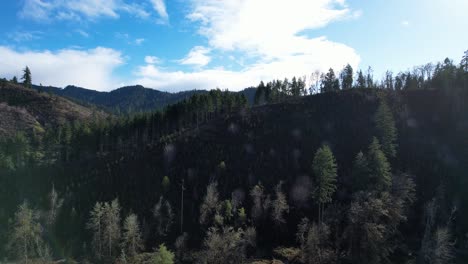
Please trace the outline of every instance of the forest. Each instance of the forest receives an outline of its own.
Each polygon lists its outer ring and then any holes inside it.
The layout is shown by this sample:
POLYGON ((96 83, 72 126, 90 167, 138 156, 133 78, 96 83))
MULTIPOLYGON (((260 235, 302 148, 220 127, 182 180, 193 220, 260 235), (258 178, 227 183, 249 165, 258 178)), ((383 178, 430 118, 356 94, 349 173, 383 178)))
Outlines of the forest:
MULTIPOLYGON (((448 58, 436 64, 429 63, 395 75, 388 70, 382 80, 376 80, 371 69, 354 71, 350 64, 336 72, 333 68, 325 73, 315 72, 309 79, 302 77, 259 83, 251 103, 245 94, 216 90, 197 93, 154 111, 129 111, 127 106, 124 114, 110 113, 86 120, 69 120, 61 124, 50 124, 42 131, 19 131, 13 136, 0 138, 0 262, 37 263, 293 263, 321 264, 336 263, 408 263, 435 264, 468 262, 468 123, 468 50, 458 64, 448 58)), ((30 69, 25 67, 23 81, 0 79, 0 90, 6 87, 33 89, 30 69)), ((10 102, 0 93, 0 101, 10 102)))

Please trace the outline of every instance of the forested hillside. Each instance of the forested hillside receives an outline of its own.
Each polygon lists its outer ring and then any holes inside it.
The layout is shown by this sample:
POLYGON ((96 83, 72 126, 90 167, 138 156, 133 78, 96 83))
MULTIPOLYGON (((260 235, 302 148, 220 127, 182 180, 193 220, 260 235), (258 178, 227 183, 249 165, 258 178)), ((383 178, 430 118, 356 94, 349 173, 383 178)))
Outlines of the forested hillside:
MULTIPOLYGON (((122 87, 109 92, 101 92, 73 86, 68 86, 62 89, 61 88, 41 86, 33 86, 34 89, 72 99, 80 103, 98 106, 114 114, 130 114, 153 111, 160 110, 167 106, 189 98, 193 95, 206 93, 208 91, 202 90, 193 90, 174 93, 164 92, 137 85, 133 86, 122 87)), ((245 94, 249 101, 253 101, 254 90, 246 90, 241 93, 245 94)))
POLYGON ((6 259, 47 261, 60 260, 99 263, 466 263, 468 259, 468 185, 466 174, 468 163, 468 54, 459 66, 448 60, 433 67, 428 74, 416 70, 393 77, 389 72, 380 84, 371 75, 355 74, 349 65, 337 77, 331 68, 314 86, 306 87, 304 79, 297 79, 260 83, 254 96, 255 106, 249 106, 246 95, 215 90, 195 95, 158 111, 83 125, 68 126, 66 130, 59 126, 42 139, 41 148, 31 148, 28 142, 8 148, 3 144, 0 153, 0 214, 2 255, 6 259), (17 162, 16 157, 29 157, 17 162), (66 139, 60 131, 67 131, 66 139))

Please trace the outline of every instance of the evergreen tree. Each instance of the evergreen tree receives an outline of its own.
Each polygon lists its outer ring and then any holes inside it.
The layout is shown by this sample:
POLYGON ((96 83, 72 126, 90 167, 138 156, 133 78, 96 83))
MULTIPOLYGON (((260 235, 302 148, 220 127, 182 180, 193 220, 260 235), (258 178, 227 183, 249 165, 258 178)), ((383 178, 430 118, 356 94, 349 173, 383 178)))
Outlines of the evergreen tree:
POLYGON ((352 172, 353 178, 353 192, 354 192, 365 189, 365 188, 369 183, 370 171, 368 161, 366 157, 363 153, 364 152, 359 152, 356 156, 355 160, 354 160, 352 172))
POLYGON ((375 88, 375 86, 373 78, 373 71, 372 67, 369 66, 368 69, 366 79, 366 87, 369 88, 375 88))
POLYGON ((18 84, 18 80, 16 76, 14 76, 11 81, 13 84, 18 84))
POLYGON ((263 81, 262 80, 256 90, 254 97, 254 104, 257 105, 262 103, 262 99, 264 99, 265 95, 265 89, 266 89, 265 85, 263 81))
POLYGON ((151 261, 152 264, 174 264, 174 253, 173 253, 167 249, 167 247, 163 244, 162 243, 159 247, 159 248, 154 256, 151 261))
POLYGON ((323 208, 324 204, 332 202, 332 197, 336 189, 337 166, 332 151, 328 145, 324 145, 316 151, 313 161, 312 168, 313 175, 315 176, 315 188, 313 194, 315 200, 319 207, 319 222, 322 223, 322 218, 323 208))
POLYGON ((468 50, 466 51, 465 51, 461 61, 460 65, 463 71, 468 72, 468 50))
POLYGON ((397 131, 393 115, 390 109, 384 100, 382 100, 374 116, 374 120, 376 128, 377 137, 382 145, 382 149, 385 154, 388 158, 392 158, 396 156, 396 143, 395 143, 397 136, 397 131))
POLYGON ((342 88, 343 90, 347 89, 351 89, 353 85, 353 68, 350 66, 352 65, 347 64, 342 71, 340 75, 342 88))
POLYGON ((131 214, 125 218, 123 228, 122 245, 122 249, 128 257, 132 257, 138 254, 143 248, 143 242, 137 216, 135 214, 131 214))
POLYGON ((391 168, 389 163, 384 153, 381 149, 381 146, 377 138, 374 137, 372 142, 369 148, 367 157, 368 157, 369 166, 372 183, 375 188, 371 190, 384 191, 389 191, 392 185, 391 168))
POLYGON ((322 93, 327 92, 335 91, 339 90, 339 81, 336 77, 333 69, 331 68, 330 68, 328 73, 322 76, 321 91, 322 93))
POLYGON ((26 66, 26 67, 23 71, 23 75, 22 79, 23 81, 23 86, 27 88, 32 88, 32 81, 31 72, 28 66, 26 66))
POLYGON ((387 89, 393 90, 394 88, 393 73, 390 71, 386 71, 385 75, 384 86, 387 89))
POLYGON ((366 80, 363 74, 362 70, 359 70, 357 74, 359 75, 357 77, 356 88, 367 88, 366 85, 366 80))

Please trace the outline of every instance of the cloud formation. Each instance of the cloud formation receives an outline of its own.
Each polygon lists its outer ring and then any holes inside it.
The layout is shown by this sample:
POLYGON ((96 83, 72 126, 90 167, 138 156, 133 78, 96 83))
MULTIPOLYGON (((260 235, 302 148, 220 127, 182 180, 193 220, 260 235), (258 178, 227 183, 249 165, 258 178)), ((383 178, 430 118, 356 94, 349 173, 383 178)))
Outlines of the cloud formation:
POLYGON ((340 71, 348 62, 354 67, 358 66, 360 58, 353 48, 331 41, 322 36, 311 37, 303 32, 323 27, 334 21, 358 17, 361 12, 351 10, 344 0, 293 0, 287 1, 253 0, 190 0, 191 11, 186 18, 198 25, 198 33, 207 38, 210 47, 195 46, 180 63, 199 66, 206 66, 212 59, 207 55, 210 51, 213 56, 223 54, 232 61, 243 62, 238 64, 243 68, 239 70, 228 70, 224 68, 198 69, 192 72, 176 71, 172 72, 153 65, 140 66, 136 72, 136 82, 158 89, 172 90, 227 88, 237 90, 256 84, 261 80, 267 81, 295 76, 308 76, 317 70, 324 71, 331 67, 340 71), (243 63, 245 58, 256 62, 248 64, 243 63))
MULTIPOLYGON (((61 0, 24 0, 23 6, 19 14, 20 17, 40 22, 50 22, 53 20, 93 20, 104 17, 111 18, 119 18, 121 13, 126 13, 141 18, 147 18, 152 15, 145 9, 145 3, 132 3, 131 1, 119 0, 69 0, 65 1, 61 0)), ((163 20, 167 20, 168 17, 163 0, 151 0, 151 2, 160 2, 161 8, 156 10, 163 20)))
POLYGON ((159 15, 161 19, 160 20, 159 22, 163 23, 167 23, 169 20, 169 16, 167 12, 166 7, 164 0, 151 0, 151 2, 153 5, 153 7, 159 15))
POLYGON ((210 49, 207 48, 202 46, 194 46, 190 51, 185 58, 184 58, 178 61, 183 65, 192 65, 200 67, 205 66, 211 61, 211 57, 206 54, 210 53, 210 49))
POLYGON ((0 64, 0 76, 11 78, 15 75, 19 77, 23 68, 28 65, 32 73, 33 83, 53 86, 64 87, 71 84, 92 89, 101 90, 108 90, 117 88, 117 82, 113 74, 114 69, 124 63, 121 53, 112 49, 102 47, 98 47, 94 49, 86 50, 64 49, 56 52, 46 51, 35 51, 19 52, 8 47, 0 46, 0 56, 3 60, 0 64))

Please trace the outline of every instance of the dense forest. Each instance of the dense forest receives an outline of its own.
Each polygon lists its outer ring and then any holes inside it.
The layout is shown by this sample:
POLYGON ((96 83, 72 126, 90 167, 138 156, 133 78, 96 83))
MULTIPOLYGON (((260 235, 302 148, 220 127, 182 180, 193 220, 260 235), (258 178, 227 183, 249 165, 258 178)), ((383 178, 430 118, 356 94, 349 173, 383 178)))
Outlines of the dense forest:
MULTIPOLYGON (((382 81, 376 81, 371 70, 355 72, 349 64, 337 74, 332 68, 324 74, 314 73, 309 82, 303 77, 261 83, 256 87, 252 105, 244 94, 218 90, 196 94, 158 110, 130 115, 72 121, 49 126, 33 137, 21 131, 0 141, 0 261, 17 261, 24 263, 313 263, 466 263, 468 259, 468 182, 466 176, 468 163, 468 50, 458 65, 448 58, 441 63, 424 65, 395 75, 388 71, 382 81)), ((32 90, 31 71, 26 67, 22 80, 1 80, 0 89, 18 84, 32 90)))

